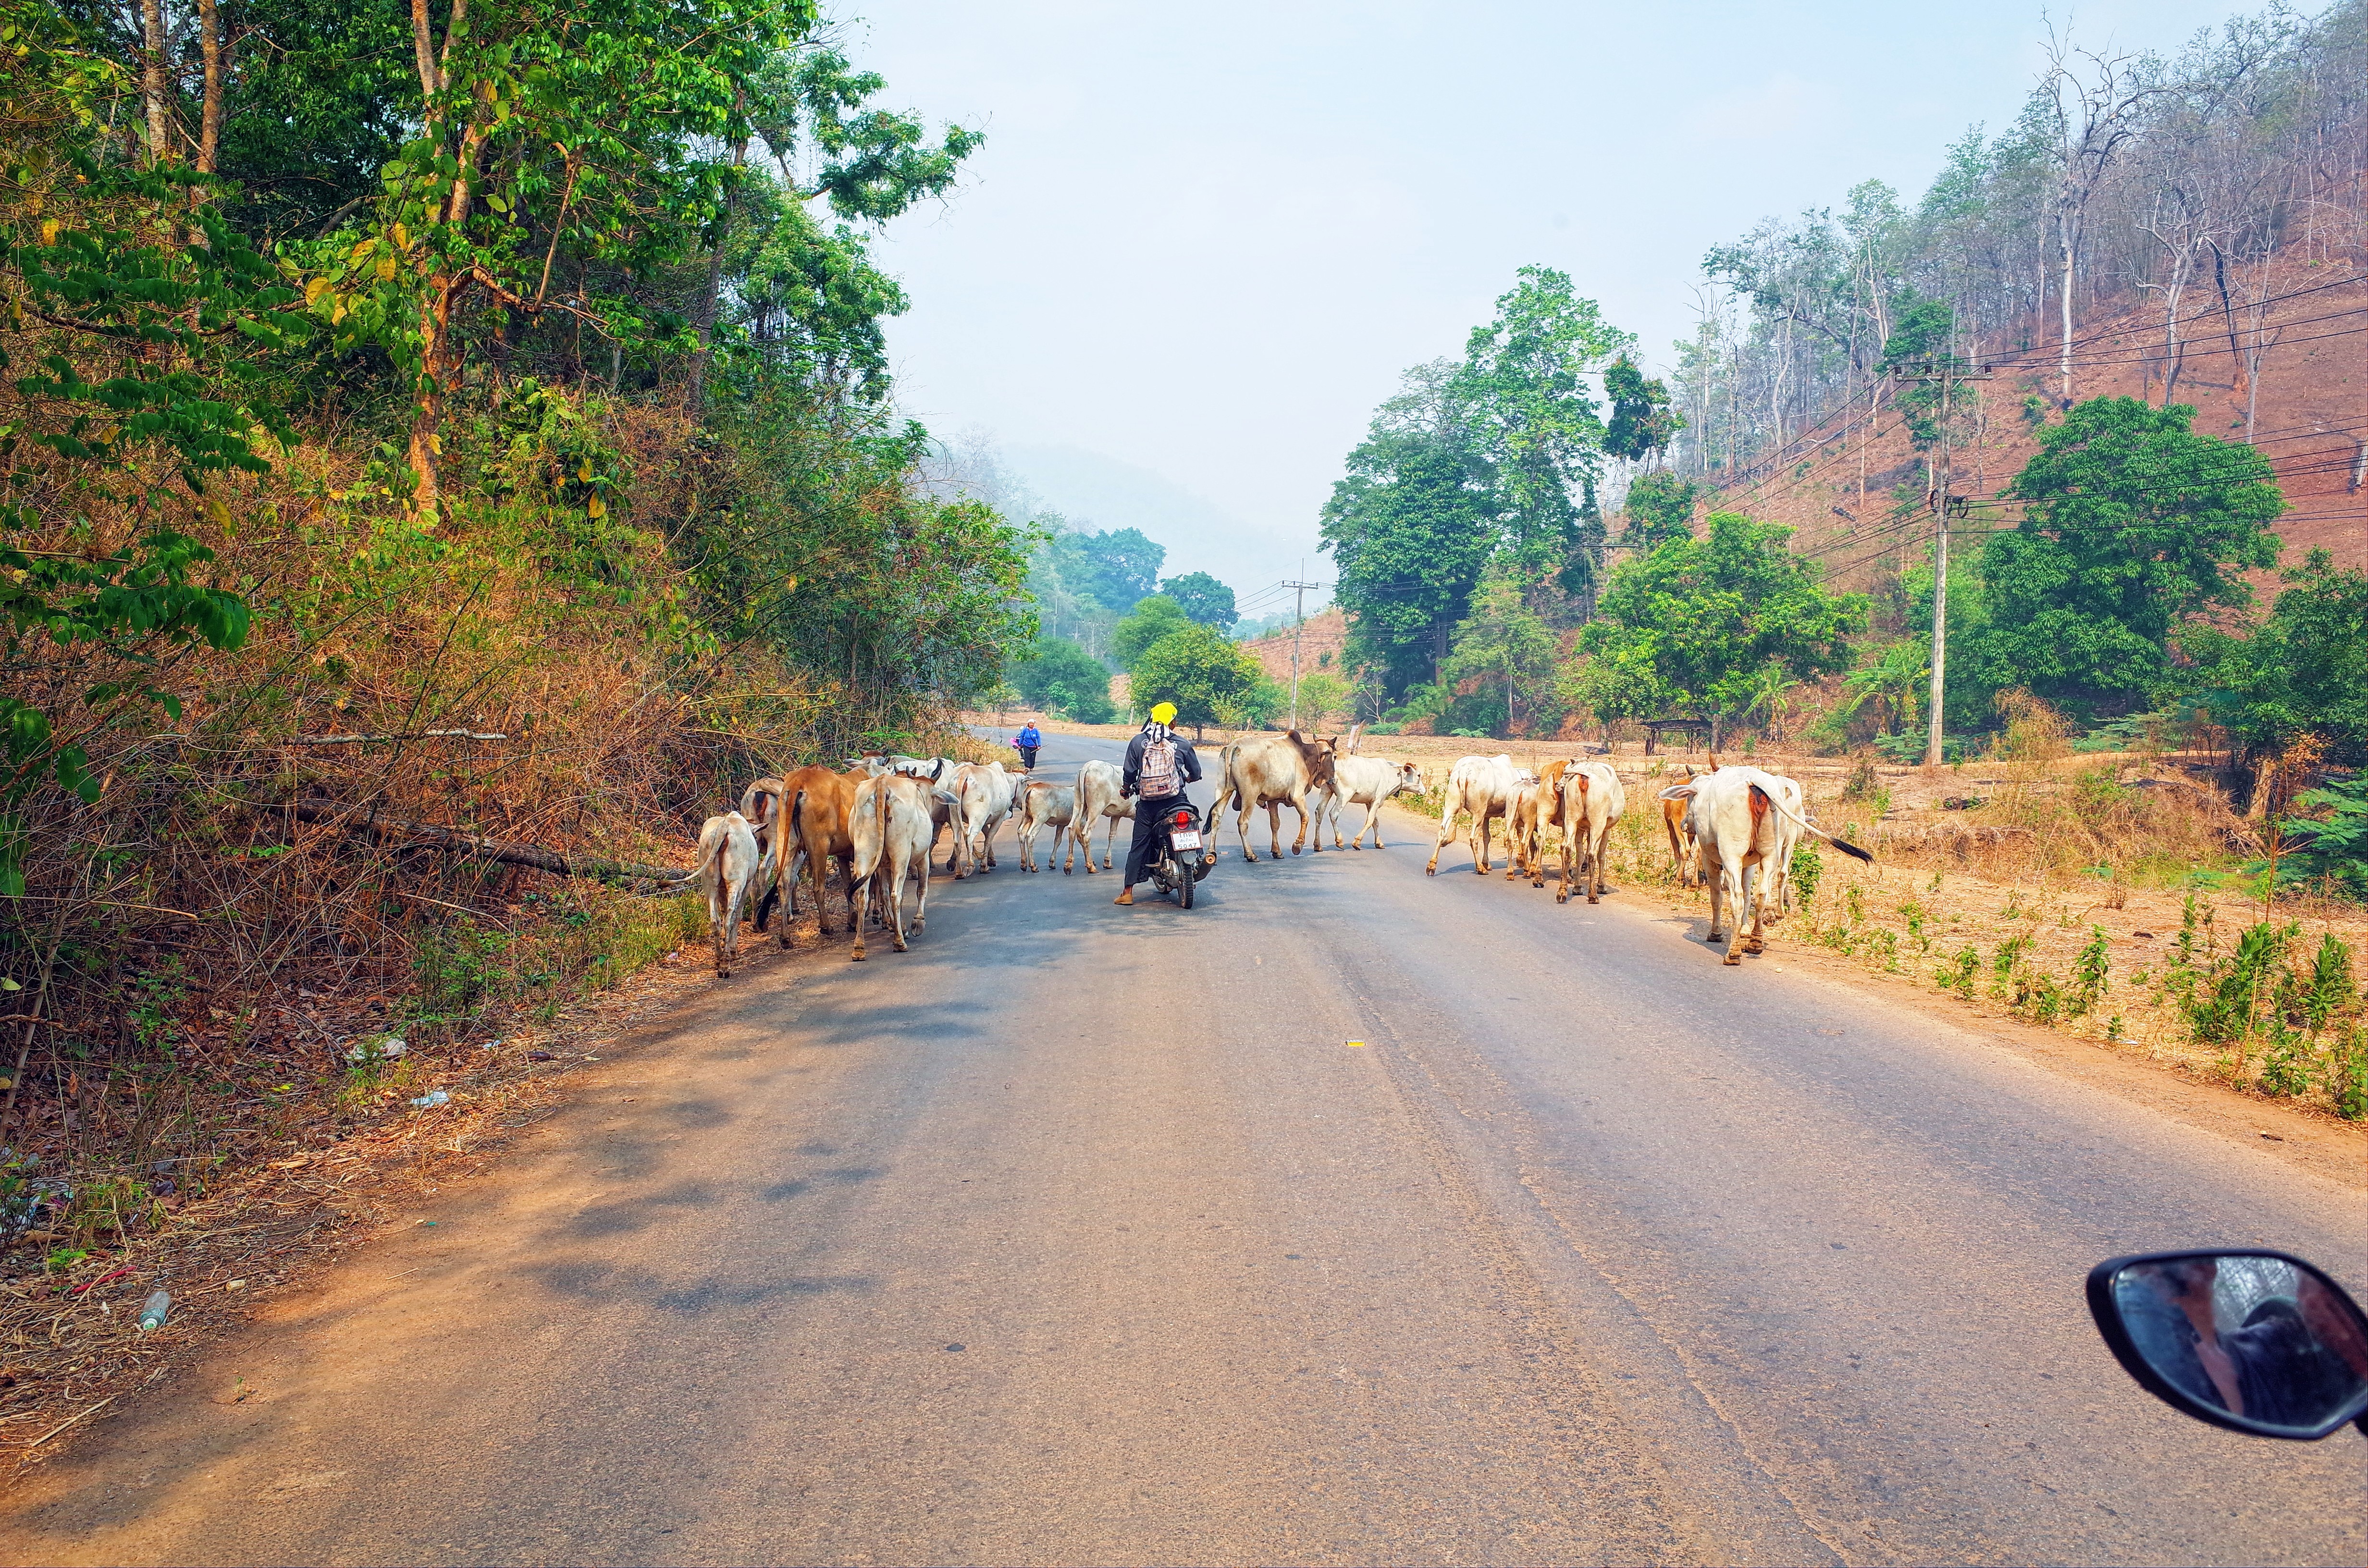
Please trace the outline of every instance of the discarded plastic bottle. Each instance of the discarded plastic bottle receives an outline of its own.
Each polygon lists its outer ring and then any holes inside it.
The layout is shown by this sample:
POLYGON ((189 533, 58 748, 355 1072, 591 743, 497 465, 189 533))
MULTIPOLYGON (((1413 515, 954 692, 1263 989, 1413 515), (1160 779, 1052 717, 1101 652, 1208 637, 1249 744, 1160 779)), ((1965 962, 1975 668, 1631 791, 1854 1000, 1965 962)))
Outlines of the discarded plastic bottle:
POLYGON ((447 1091, 439 1089, 431 1091, 424 1096, 411 1099, 409 1103, 416 1108, 431 1108, 443 1106, 449 1103, 450 1096, 447 1091))
POLYGON ((157 1290, 146 1300, 140 1319, 140 1330, 144 1333, 163 1326, 169 1313, 173 1298, 165 1290, 157 1290))

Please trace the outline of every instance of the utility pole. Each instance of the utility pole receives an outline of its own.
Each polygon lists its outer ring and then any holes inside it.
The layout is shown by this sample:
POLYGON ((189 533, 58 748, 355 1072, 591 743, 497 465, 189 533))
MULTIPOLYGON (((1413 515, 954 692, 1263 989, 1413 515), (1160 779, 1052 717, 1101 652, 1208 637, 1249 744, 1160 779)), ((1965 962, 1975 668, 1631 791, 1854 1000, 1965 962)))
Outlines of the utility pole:
POLYGON ((1304 621, 1304 599, 1306 590, 1322 588, 1325 585, 1302 581, 1284 582, 1281 585, 1296 591, 1292 648, 1290 711, 1290 726, 1295 731, 1298 726, 1298 711, 1301 647, 1301 628, 1304 621))
POLYGON ((1935 585, 1930 654, 1927 749, 1923 765, 1930 769, 1943 762, 1943 705, 1945 690, 1947 588, 1951 517, 1963 513, 1951 492, 1951 432, 1949 421, 1954 382, 1992 379, 1990 371, 1972 372, 1957 369, 1952 352, 1937 370, 1922 375, 1895 375, 1899 381, 1938 381, 1941 387, 1939 454, 1933 488, 1928 497, 1928 506, 1935 515, 1934 557, 1935 585))

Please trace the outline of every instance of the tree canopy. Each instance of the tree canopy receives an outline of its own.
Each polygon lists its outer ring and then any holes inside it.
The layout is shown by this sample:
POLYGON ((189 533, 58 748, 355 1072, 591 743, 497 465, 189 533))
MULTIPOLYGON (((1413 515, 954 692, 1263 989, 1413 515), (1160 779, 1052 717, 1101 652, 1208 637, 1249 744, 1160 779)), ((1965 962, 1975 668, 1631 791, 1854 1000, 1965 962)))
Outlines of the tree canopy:
POLYGON ((1110 697, 1110 672, 1081 647, 1063 638, 1040 638, 1028 657, 1011 666, 1007 679, 1029 703, 1083 723, 1107 723, 1115 710, 1110 697))
POLYGON ((1213 723, 1247 723, 1246 707, 1265 679, 1258 661, 1210 626, 1185 622, 1143 651, 1131 673, 1131 703, 1137 715, 1145 715, 1161 700, 1176 704, 1178 722, 1200 727, 1213 723))
POLYGON ((1451 437, 1429 431, 1390 431, 1378 425, 1373 436, 1349 454, 1347 477, 1337 483, 1322 515, 1322 536, 1337 564, 1335 598, 1349 618, 1349 661, 1376 669, 1393 699, 1415 683, 1436 678, 1447 655, 1452 629, 1466 613, 1471 593, 1497 543, 1497 499, 1487 465, 1451 437))
POLYGON ((1130 614, 1119 621, 1112 633, 1112 653, 1122 669, 1133 670, 1146 650, 1174 631, 1194 623, 1176 600, 1164 595, 1155 595, 1138 600, 1130 614))
POLYGON ((2077 712, 2139 703, 2167 684, 2171 628, 2202 610, 2241 610, 2252 601, 2243 573, 2274 565, 2281 545, 2268 526, 2285 507, 2266 458, 2251 447, 2192 432, 2192 407, 2151 408, 2133 398, 2089 400, 2038 431, 2040 449, 2009 489, 2028 513, 2021 528, 1991 534, 1981 551, 1986 615, 1965 649, 1969 676, 1989 687, 2021 687, 2077 712))
POLYGON ((1190 620, 1226 631, 1239 619, 1234 590, 1205 572, 1197 572, 1166 579, 1159 593, 1177 604, 1190 620))
POLYGON ((1704 538, 1673 539, 1614 569, 1600 605, 1600 618, 1582 630, 1577 647, 1603 671, 1577 677, 1600 718, 1627 717, 1654 703, 1715 713, 1737 711, 1749 703, 1761 673, 1773 665, 1800 678, 1839 672, 1850 665, 1850 639, 1865 626, 1869 608, 1863 595, 1829 593, 1821 585, 1819 566, 1784 549, 1793 530, 1723 511, 1710 515, 1704 538))

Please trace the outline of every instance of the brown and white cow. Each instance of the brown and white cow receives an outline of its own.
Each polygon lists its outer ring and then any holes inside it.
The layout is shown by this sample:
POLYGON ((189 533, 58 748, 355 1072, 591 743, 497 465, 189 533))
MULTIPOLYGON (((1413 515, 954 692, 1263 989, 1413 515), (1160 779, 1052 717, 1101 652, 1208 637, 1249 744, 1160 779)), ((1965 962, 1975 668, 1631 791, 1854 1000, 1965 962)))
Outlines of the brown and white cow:
POLYGON ((851 960, 865 959, 866 917, 874 896, 880 899, 895 951, 907 951, 903 898, 909 881, 917 886, 918 900, 911 928, 917 934, 925 926, 932 829, 928 803, 930 781, 889 772, 865 780, 856 790, 851 814, 854 939, 851 960))
POLYGON ((1123 772, 1120 765, 1094 759, 1082 765, 1075 789, 1076 801, 1067 855, 1063 866, 1066 875, 1080 846, 1084 849, 1085 868, 1090 875, 1097 871, 1089 837, 1097 823, 1109 824, 1100 869, 1110 869, 1117 824, 1122 820, 1132 824, 1135 808, 1135 799, 1122 795, 1123 772))
POLYGON ((740 911, 762 860, 751 823, 739 812, 735 811, 705 819, 699 840, 700 858, 694 873, 705 892, 713 944, 715 972, 720 977, 728 977, 738 954, 740 911))
POLYGON ((1017 810, 1017 835, 1023 870, 1037 872, 1035 847, 1039 835, 1049 828, 1052 836, 1045 865, 1060 858, 1064 842, 1076 820, 1076 791, 1074 786, 1054 784, 1046 780, 1030 780, 1023 787, 1017 810))
MULTIPOLYGON (((1203 854, 1210 861, 1215 858, 1214 827, 1229 801, 1237 807, 1236 828, 1246 860, 1258 860, 1247 841, 1247 824, 1253 811, 1264 806, 1269 817, 1271 857, 1280 859, 1279 807, 1288 802, 1298 814, 1299 825, 1292 854, 1301 854, 1309 838, 1310 796, 1331 786, 1337 757, 1333 741, 1304 738, 1294 728, 1282 736, 1248 738, 1226 745, 1222 752, 1217 795, 1207 814, 1212 835, 1203 854)), ((1315 849, 1322 849, 1319 833, 1315 849)))
POLYGON ((1663 790, 1660 797, 1687 801, 1689 829, 1695 843, 1698 872, 1711 894, 1711 927, 1704 940, 1716 944, 1730 906, 1735 925, 1723 962, 1738 965, 1741 953, 1764 950, 1763 926, 1785 894, 1793 855, 1804 832, 1822 837, 1846 855, 1872 863, 1873 856, 1862 847, 1825 832, 1805 819, 1798 782, 1753 767, 1730 767, 1663 790))
MULTIPOLYGON (((1677 872, 1679 886, 1683 889, 1699 885, 1695 844, 1689 823, 1689 799, 1669 799, 1665 792, 1660 801, 1664 824, 1677 872)), ((1700 776, 1689 765, 1679 783, 1683 784, 1700 776)), ((1711 757, 1708 772, 1716 773, 1718 766, 1714 754, 1711 757)))
MULTIPOLYGON (((1560 783, 1560 818, 1564 835, 1562 870, 1556 903, 1568 902, 1576 876, 1584 876, 1588 903, 1598 903, 1603 889, 1604 857, 1610 832, 1624 812, 1624 788, 1615 768, 1606 762, 1572 762, 1562 774, 1560 783)), ((1535 885, 1543 886, 1543 870, 1541 863, 1535 885)))
POLYGON ((1343 847, 1338 819, 1343 804, 1359 804, 1365 808, 1365 817, 1354 840, 1345 846, 1360 851, 1367 830, 1372 829, 1376 848, 1384 847, 1378 824, 1378 807, 1397 792, 1420 792, 1424 785, 1419 768, 1412 763, 1391 763, 1383 759, 1352 756, 1337 756, 1334 761, 1334 784, 1323 792, 1318 805, 1317 830, 1319 837, 1328 817, 1337 849, 1343 847))
POLYGON ((1530 776, 1517 768, 1508 754, 1493 756, 1467 756, 1454 763, 1444 790, 1440 824, 1426 874, 1435 875, 1440 853, 1455 835, 1457 812, 1469 812, 1471 819, 1470 838, 1475 871, 1483 875, 1491 869, 1488 848, 1491 827, 1497 818, 1508 814, 1516 787, 1530 776))

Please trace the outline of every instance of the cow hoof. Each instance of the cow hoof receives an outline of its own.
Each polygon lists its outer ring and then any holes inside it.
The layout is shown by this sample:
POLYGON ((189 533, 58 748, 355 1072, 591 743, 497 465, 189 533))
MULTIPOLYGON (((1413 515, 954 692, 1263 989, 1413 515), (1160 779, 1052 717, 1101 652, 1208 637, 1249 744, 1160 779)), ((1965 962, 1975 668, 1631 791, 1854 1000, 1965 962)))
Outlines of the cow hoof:
POLYGON ((1590 904, 1596 904, 1600 903, 1600 898, 1596 895, 1591 893, 1588 897, 1587 902, 1590 904))
POLYGON ((863 961, 866 956, 864 952, 859 949, 851 953, 849 961, 863 961))
POLYGON ((1723 964, 1726 966, 1740 967, 1741 959, 1732 953, 1723 959, 1723 964))
POLYGON ((905 952, 909 950, 907 943, 900 938, 893 943, 894 950, 900 952, 905 952))

